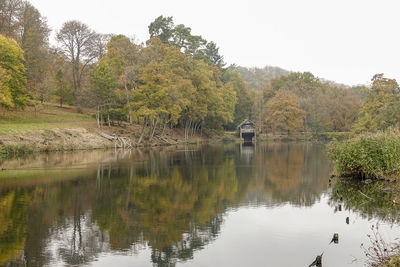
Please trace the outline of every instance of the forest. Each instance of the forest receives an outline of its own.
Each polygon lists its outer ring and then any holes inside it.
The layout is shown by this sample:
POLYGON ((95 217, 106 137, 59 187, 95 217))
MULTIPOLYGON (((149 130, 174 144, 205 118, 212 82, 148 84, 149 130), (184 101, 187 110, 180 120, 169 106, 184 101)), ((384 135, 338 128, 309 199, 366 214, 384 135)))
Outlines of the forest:
POLYGON ((311 133, 380 130, 399 124, 399 90, 397 82, 378 74, 373 77, 371 85, 350 87, 321 79, 308 72, 292 72, 277 67, 249 68, 232 65, 228 66, 216 43, 205 39, 200 35, 194 35, 190 27, 175 23, 172 17, 159 16, 148 26, 149 38, 145 43, 138 43, 132 38, 119 34, 99 34, 81 21, 66 21, 61 28, 56 30, 54 46, 50 41, 51 30, 45 19, 36 8, 27 1, 15 0, 0 0, 0 104, 3 111, 22 110, 27 107, 37 107, 50 102, 65 105, 73 105, 78 112, 84 108, 93 110, 99 127, 108 126, 116 122, 142 125, 138 144, 145 138, 152 139, 156 129, 183 128, 185 138, 200 132, 204 129, 225 130, 234 130, 241 121, 248 118, 255 122, 260 132, 279 133, 306 132, 311 133))

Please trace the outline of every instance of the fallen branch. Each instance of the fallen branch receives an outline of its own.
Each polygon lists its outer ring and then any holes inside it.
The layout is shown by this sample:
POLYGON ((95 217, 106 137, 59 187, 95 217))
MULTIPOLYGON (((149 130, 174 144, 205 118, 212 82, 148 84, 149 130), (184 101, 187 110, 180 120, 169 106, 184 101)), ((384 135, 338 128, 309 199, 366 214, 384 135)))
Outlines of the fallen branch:
POLYGON ((372 198, 363 193, 359 190, 358 190, 360 194, 369 199, 372 201, 374 201, 376 200, 372 198))
POLYGON ((114 134, 112 136, 100 131, 99 134, 101 136, 109 140, 110 141, 114 142, 114 144, 115 148, 132 149, 133 147, 132 145, 127 138, 123 137, 119 137, 114 134))

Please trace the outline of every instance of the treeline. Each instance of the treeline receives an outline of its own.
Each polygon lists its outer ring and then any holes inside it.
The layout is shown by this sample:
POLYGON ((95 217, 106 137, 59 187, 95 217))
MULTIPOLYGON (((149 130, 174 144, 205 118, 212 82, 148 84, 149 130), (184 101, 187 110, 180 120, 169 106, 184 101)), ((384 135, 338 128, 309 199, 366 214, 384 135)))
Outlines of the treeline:
POLYGON ((263 90, 263 103, 259 104, 260 108, 259 113, 259 118, 265 118, 265 127, 267 131, 278 132, 289 132, 297 131, 312 132, 335 131, 350 131, 358 116, 360 106, 362 102, 360 97, 352 88, 343 88, 334 84, 322 81, 309 72, 303 73, 291 73, 288 75, 273 79, 263 90))
POLYGON ((332 142, 329 146, 329 156, 333 160, 336 171, 339 175, 343 175, 365 179, 374 178, 386 179, 394 181, 399 177, 400 171, 400 134, 399 130, 400 124, 400 89, 399 85, 395 79, 386 78, 381 74, 376 74, 372 79, 372 86, 364 88, 362 92, 365 97, 364 102, 360 110, 359 117, 352 129, 354 134, 351 139, 340 142, 332 142))
POLYGON ((290 71, 283 69, 279 67, 270 66, 266 66, 262 68, 254 67, 249 68, 240 66, 230 66, 230 69, 239 72, 249 88, 256 90, 263 90, 266 86, 270 84, 271 80, 283 76, 290 74, 290 71))
POLYGON ((109 125, 115 121, 123 121, 143 124, 139 144, 146 133, 151 141, 156 129, 170 127, 184 127, 186 138, 205 128, 215 129, 232 128, 237 122, 250 117, 251 107, 251 93, 238 73, 228 70, 216 44, 206 40, 199 35, 193 35, 190 28, 182 24, 175 25, 171 17, 158 17, 148 26, 150 38, 144 45, 136 43, 124 35, 98 34, 80 21, 67 21, 56 33, 57 46, 50 48, 49 39, 50 30, 45 20, 35 8, 27 2, 18 0, 0 0, 0 81, 2 85, 0 95, 1 105, 6 108, 23 108, 27 105, 38 105, 47 101, 58 101, 60 105, 71 104, 86 108, 96 108, 98 126, 109 125))
POLYGON ((371 88, 360 86, 352 88, 319 79, 310 73, 290 73, 280 68, 266 67, 262 69, 227 66, 216 44, 192 33, 191 29, 182 24, 175 25, 172 17, 158 17, 148 27, 150 39, 140 44, 123 35, 103 34, 97 33, 79 21, 68 21, 55 33, 57 45, 52 48, 49 44, 50 30, 45 19, 29 2, 18 0, 0 0, 0 103, 3 108, 20 109, 29 106, 39 107, 43 102, 56 101, 61 105, 72 104, 79 108, 95 108, 98 127, 119 122, 142 125, 139 143, 145 138, 152 139, 156 131, 163 133, 167 127, 178 127, 184 129, 185 137, 199 133, 204 129, 233 130, 244 119, 253 119, 262 132, 296 132, 349 131, 355 128, 359 130, 374 128, 379 129, 396 124, 398 113, 397 96, 388 96, 397 94, 395 81, 386 79, 379 75, 374 78, 371 88), (390 121, 384 120, 388 116, 394 119, 390 121))

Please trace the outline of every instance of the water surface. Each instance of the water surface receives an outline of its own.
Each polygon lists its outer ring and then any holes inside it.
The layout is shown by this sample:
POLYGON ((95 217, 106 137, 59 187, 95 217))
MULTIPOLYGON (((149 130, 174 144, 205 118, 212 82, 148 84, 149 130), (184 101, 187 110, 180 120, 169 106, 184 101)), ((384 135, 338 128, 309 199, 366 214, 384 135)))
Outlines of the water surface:
POLYGON ((372 226, 379 222, 381 234, 389 241, 399 236, 398 210, 384 208, 388 201, 377 201, 372 204, 357 192, 364 189, 340 183, 331 188, 328 179, 333 169, 326 157, 323 145, 283 143, 242 146, 237 144, 177 147, 135 150, 128 152, 100 151, 41 154, 2 162, 1 166, 8 170, 0 172, 0 266, 288 266, 307 266, 323 252, 323 267, 364 266, 364 257, 361 243, 367 243, 372 226), (339 243, 330 242, 334 233, 339 233, 339 243))

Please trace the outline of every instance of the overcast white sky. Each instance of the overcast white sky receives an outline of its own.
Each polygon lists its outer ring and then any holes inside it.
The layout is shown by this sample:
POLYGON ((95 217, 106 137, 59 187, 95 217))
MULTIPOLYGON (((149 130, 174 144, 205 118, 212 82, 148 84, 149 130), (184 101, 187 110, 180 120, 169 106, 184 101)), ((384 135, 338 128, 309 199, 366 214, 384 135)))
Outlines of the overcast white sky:
POLYGON ((123 34, 136 37, 140 42, 148 39, 148 26, 158 15, 173 16, 176 24, 184 24, 192 28, 192 33, 200 35, 210 41, 214 41, 219 45, 221 54, 225 57, 226 62, 249 67, 253 66, 262 67, 266 65, 278 66, 293 71, 309 71, 320 77, 342 83, 353 84, 368 83, 375 73, 384 73, 388 77, 400 80, 400 0, 241 0, 203 0, 199 1, 177 0, 151 0, 131 1, 115 0, 111 1, 95 0, 29 0, 47 19, 52 30, 58 30, 65 21, 75 19, 82 21, 98 32, 105 33, 123 34))

